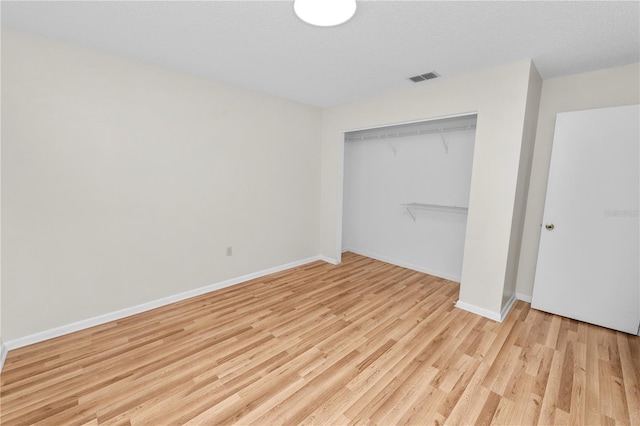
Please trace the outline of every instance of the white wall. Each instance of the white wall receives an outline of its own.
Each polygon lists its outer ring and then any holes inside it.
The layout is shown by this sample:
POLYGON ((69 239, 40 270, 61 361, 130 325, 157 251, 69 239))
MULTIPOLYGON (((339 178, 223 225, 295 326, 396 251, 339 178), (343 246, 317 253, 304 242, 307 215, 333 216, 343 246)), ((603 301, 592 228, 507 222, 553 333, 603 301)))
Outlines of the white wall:
POLYGON ((389 93, 323 110, 322 140, 321 223, 321 254, 328 257, 339 258, 341 241, 343 141, 343 131, 473 112, 478 113, 469 208, 464 254, 460 300, 476 311, 492 317, 499 316, 502 306, 502 295, 507 284, 508 250, 511 239, 525 118, 525 114, 531 70, 531 61, 525 60, 516 63, 456 78, 433 80, 406 90, 389 93))
POLYGON ((446 151, 440 133, 427 134, 388 139, 348 140, 352 137, 360 137, 372 134, 461 127, 475 124, 476 120, 474 116, 432 121, 347 134, 345 153, 343 209, 343 248, 375 258, 459 282, 461 277, 463 252, 467 217, 467 213, 426 210, 414 210, 415 222, 402 204, 415 202, 468 207, 475 129, 447 132, 444 136, 448 147, 446 151))
POLYGON ((277 98, 238 89, 4 29, 2 41, 2 267, 2 338, 6 341, 221 281, 317 255, 320 164, 320 109, 277 98), (225 257, 225 246, 233 246, 233 256, 225 257))
POLYGON ((640 103, 640 64, 636 64, 546 80, 543 81, 529 190, 522 246, 517 281, 517 292, 527 297, 532 295, 540 236, 540 228, 543 215, 547 181, 549 170, 556 114, 562 112, 635 104, 640 103))

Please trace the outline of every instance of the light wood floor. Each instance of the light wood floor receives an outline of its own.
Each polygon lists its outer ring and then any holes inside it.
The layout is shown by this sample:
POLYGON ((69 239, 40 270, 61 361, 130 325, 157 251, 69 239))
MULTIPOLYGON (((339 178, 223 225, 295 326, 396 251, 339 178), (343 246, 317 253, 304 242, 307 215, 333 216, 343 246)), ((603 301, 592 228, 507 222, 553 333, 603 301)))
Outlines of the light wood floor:
POLYGON ((574 424, 583 425, 640 424, 640 338, 532 310, 528 303, 518 302, 502 325, 453 307, 459 287, 454 283, 352 254, 347 252, 340 267, 318 262, 121 320, 10 352, 1 377, 1 424, 200 424, 382 424, 574 424))

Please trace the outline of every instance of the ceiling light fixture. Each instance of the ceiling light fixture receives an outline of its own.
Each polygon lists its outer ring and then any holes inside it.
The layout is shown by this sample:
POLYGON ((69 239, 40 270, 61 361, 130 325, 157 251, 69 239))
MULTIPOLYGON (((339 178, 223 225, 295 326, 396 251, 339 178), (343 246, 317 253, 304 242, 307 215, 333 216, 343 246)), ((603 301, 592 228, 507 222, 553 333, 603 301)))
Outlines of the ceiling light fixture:
POLYGON ((294 0, 294 10, 297 16, 303 21, 315 26, 327 27, 336 26, 344 23, 353 17, 356 11, 356 0, 294 0))

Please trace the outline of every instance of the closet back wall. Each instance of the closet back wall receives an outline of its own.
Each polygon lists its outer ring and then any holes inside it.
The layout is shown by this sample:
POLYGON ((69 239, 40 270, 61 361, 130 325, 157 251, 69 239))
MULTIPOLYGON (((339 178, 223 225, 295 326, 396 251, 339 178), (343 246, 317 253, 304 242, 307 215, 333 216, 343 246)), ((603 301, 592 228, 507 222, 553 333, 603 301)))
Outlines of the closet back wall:
POLYGON ((312 257, 318 254, 320 154, 320 109, 142 64, 109 55, 2 29, 2 337, 4 342, 263 270, 312 257), (233 246, 233 256, 225 256, 225 246, 233 246))
POLYGON ((461 276, 467 214, 462 210, 414 209, 409 213, 403 204, 416 203, 446 206, 468 207, 475 131, 475 118, 464 117, 347 133, 345 147, 343 222, 343 250, 347 250, 459 282, 461 276), (469 129, 383 139, 368 139, 366 136, 396 132, 411 133, 419 130, 433 130, 473 126, 469 129), (364 140, 355 139, 364 136, 364 140))

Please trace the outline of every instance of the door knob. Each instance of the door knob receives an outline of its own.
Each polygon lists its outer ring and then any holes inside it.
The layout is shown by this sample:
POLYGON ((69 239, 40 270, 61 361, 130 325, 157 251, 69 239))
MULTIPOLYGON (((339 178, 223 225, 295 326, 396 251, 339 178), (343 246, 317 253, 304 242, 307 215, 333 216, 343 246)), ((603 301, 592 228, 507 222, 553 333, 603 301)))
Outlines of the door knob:
POLYGON ((545 228, 550 231, 554 229, 555 227, 553 223, 549 223, 545 225, 545 228))

